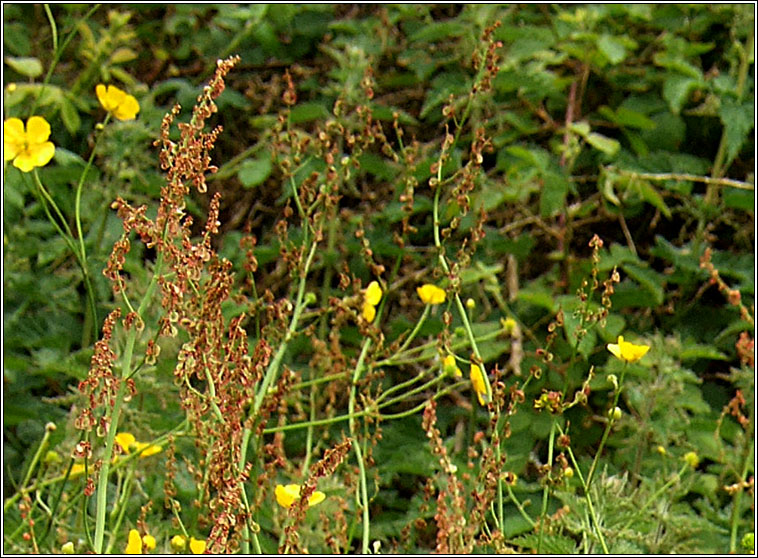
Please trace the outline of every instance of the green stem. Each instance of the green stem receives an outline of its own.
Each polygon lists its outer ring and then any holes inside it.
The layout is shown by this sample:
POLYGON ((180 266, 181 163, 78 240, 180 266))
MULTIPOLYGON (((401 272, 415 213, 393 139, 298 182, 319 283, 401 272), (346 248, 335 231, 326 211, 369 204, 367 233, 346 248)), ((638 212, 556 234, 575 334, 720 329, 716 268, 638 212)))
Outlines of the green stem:
MULTIPOLYGON (((366 474, 362 451, 356 433, 356 415, 355 411, 357 384, 363 372, 363 365, 372 343, 371 337, 364 338, 361 352, 354 371, 348 405, 349 428, 351 436, 354 440, 353 447, 355 451, 359 468, 360 482, 359 488, 360 490, 359 504, 362 508, 362 554, 368 554, 369 550, 370 524, 366 474)), ((382 308, 380 308, 375 319, 378 321, 382 308)))
POLYGON ((406 339, 402 345, 396 352, 396 354, 400 354, 404 352, 415 337, 428 316, 431 308, 431 304, 426 304, 423 313, 417 322, 414 328, 410 334, 406 339))
MULTIPOLYGON (((102 4, 96 4, 81 18, 77 18, 75 26, 67 36, 60 48, 61 49, 54 48, 55 53, 52 61, 44 78, 40 89, 32 104, 29 114, 34 115, 37 106, 40 98, 41 98, 55 68, 62 54, 65 50, 69 43, 77 34, 79 25, 83 25, 86 21, 102 4)), ((54 19, 50 24, 54 26, 54 19)), ((51 13, 47 17, 52 18, 51 13)), ((53 37, 57 36, 54 32, 53 37)), ((54 46, 56 41, 54 38, 54 46)))
MULTIPOLYGON (((586 483, 572 450, 569 446, 567 450, 575 471, 579 478, 584 491, 584 495, 588 508, 592 522, 593 527, 605 554, 609 554, 608 548, 603 536, 599 522, 596 515, 588 484, 586 483)), ((558 428, 561 435, 565 434, 559 424, 558 428)))
MULTIPOLYGON (((94 553, 102 554, 104 534, 107 500, 107 487, 111 461, 117 428, 120 419, 121 409, 126 388, 125 382, 120 381, 118 390, 110 418, 102 464, 98 479, 96 502, 96 521, 93 545, 94 553)), ((132 335, 127 342, 127 349, 124 354, 124 364, 128 355, 130 359, 134 344, 132 335)))
POLYGON ((543 489, 543 494, 540 524, 540 530, 537 551, 538 555, 541 553, 546 521, 550 488, 550 483, 552 482, 550 469, 552 469, 553 461, 554 440, 555 436, 556 424, 555 416, 551 418, 551 428, 548 441, 548 458, 547 465, 549 468, 543 489))
POLYGON ((600 445, 596 453, 587 476, 587 488, 591 485, 600 457, 613 425, 615 423, 614 414, 615 409, 617 406, 619 398, 623 385, 624 377, 629 363, 625 362, 622 371, 621 377, 614 395, 614 399, 608 415, 608 421, 602 437, 600 445))

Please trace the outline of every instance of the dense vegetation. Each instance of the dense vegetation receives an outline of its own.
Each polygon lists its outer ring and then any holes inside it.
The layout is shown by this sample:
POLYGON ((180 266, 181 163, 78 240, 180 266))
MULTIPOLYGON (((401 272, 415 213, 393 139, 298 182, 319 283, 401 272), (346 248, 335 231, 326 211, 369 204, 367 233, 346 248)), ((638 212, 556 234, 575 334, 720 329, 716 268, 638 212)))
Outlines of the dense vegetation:
POLYGON ((4 552, 128 552, 697 553, 754 552, 754 22, 752 5, 5 5, 4 10, 4 552))

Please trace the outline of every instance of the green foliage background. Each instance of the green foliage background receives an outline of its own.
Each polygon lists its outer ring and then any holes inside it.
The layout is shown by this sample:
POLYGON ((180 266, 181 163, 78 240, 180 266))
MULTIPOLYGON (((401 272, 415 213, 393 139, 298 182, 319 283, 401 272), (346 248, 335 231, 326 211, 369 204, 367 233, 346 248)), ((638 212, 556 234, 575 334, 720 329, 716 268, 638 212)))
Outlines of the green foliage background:
MULTIPOLYGON (((209 180, 211 190, 222 192, 220 250, 241 272, 244 253, 238 243, 246 224, 257 237, 258 289, 287 297, 289 283, 278 262, 281 247, 273 226, 290 195, 272 151, 272 129, 283 103, 285 69, 292 74, 298 97, 289 122, 314 135, 333 115, 334 103, 363 104, 365 71, 373 70, 372 112, 390 138, 395 116, 407 142, 419 141, 419 159, 410 171, 375 148, 361 153, 351 189, 343 192, 338 251, 324 255, 324 267, 344 263, 366 283, 371 279, 355 232, 362 226, 376 260, 391 269, 402 250, 391 240, 404 215, 400 198, 408 174, 418 181, 413 208, 414 246, 433 246, 429 180, 444 130, 443 106, 462 114, 477 75, 471 60, 485 28, 498 20, 500 66, 490 91, 474 98, 462 138, 467 146, 481 126, 493 145, 454 241, 469 233, 483 209, 485 236, 461 278, 461 294, 475 299, 478 334, 497 330, 502 319, 515 317, 525 332, 522 374, 541 362, 535 351, 546 344, 547 326, 561 307, 566 315, 565 332, 551 349, 559 362, 571 362, 576 291, 591 272, 589 240, 596 233, 605 243, 598 266, 602 279, 616 266, 622 274, 606 325, 589 331, 578 347, 583 366, 553 367, 528 387, 524 408, 512 418, 506 468, 519 476, 516 497, 533 502, 527 513, 535 518, 542 490, 535 468, 546 459, 551 417, 530 407, 542 391, 567 384, 571 393, 583 384, 589 364, 597 367, 588 404, 567 411, 574 450, 585 470, 598 446, 611 391, 607 374, 621 375, 621 363, 611 360, 604 346, 626 332, 653 345, 647 365, 631 365, 626 378, 623 420, 609 440, 596 497, 607 528, 615 533, 614 553, 733 551, 735 512, 739 538, 754 528, 754 507, 744 499, 739 510, 723 487, 753 476, 753 368, 740 362, 735 346, 740 333, 754 328, 709 280, 699 263, 707 245, 721 276, 753 314, 755 276, 754 191, 754 22, 752 5, 183 5, 105 5, 88 15, 90 5, 51 5, 59 50, 43 5, 3 5, 5 67, 4 116, 29 117, 31 105, 52 124, 56 156, 39 174, 66 215, 73 215, 75 186, 93 145, 93 128, 103 115, 93 91, 97 83, 117 83, 140 100, 139 119, 107 127, 98 143, 94 167, 88 172, 83 201, 86 242, 99 305, 97 318, 88 311, 80 270, 33 195, 31 181, 6 163, 3 191, 4 370, 4 492, 11 496, 50 420, 58 425, 50 446, 69 453, 77 383, 86 377, 96 333, 114 302, 102 270, 122 224, 108 207, 118 194, 135 205, 158 200, 163 180, 153 143, 162 117, 176 101, 188 110, 219 59, 238 53, 243 61, 229 76, 214 120, 225 128, 212 155, 220 171, 209 180), (636 516, 637 503, 656 495, 690 450, 702 459, 697 471, 658 496, 648 517, 636 516), (738 389, 747 397, 748 431, 723 410, 738 389), (47 87, 41 84, 56 55, 59 59, 47 87), (726 176, 734 184, 706 182, 726 176)), ((424 479, 438 470, 416 416, 386 423, 373 457, 376 463, 371 536, 387 549, 427 552, 434 548, 433 515, 422 501, 424 479), (403 535, 403 527, 420 520, 413 532, 403 535)), ((140 377, 139 394, 127 421, 135 431, 162 432, 176 425, 179 408, 166 394, 173 363, 160 360, 154 373, 140 377)), ((541 549, 562 554, 590 550, 578 518, 587 513, 575 487, 556 492, 549 513, 566 504, 572 511, 541 549)), ((440 403, 437 426, 461 471, 469 460, 459 438, 486 427, 486 421, 450 400, 440 403)), ((415 323, 414 278, 381 326, 390 341, 415 323)), ((511 548, 527 552, 538 547, 531 527, 510 501, 504 535, 511 548)), ((152 254, 135 244, 125 267, 136 285, 145 287, 152 254)), ((507 366, 511 342, 500 337, 481 345, 488 366, 507 366)), ((286 356, 292 368, 308 366, 310 348, 302 338, 286 356)), ((409 251, 404 266, 421 278, 432 254, 409 251)), ((162 479, 145 476, 142 487, 160 509, 162 479)), ((444 329, 440 314, 427 320, 420 337, 431 338, 444 329)), ((306 434, 296 431, 285 439, 287 451, 296 457, 306 434)), ((188 207, 202 224, 208 198, 196 196, 188 207)), ((451 155, 451 166, 459 168, 469 152, 462 144, 451 155)), ((178 481, 188 500, 193 490, 190 478, 178 481)), ((23 523, 7 512, 6 533, 23 523)), ((276 537, 266 536, 263 549, 276 551, 276 537)), ((358 330, 344 333, 358 348, 358 330)), ((389 371, 385 387, 401 380, 389 371)), ((273 519, 258 518, 265 533, 273 519)), ((444 219, 457 217, 453 204, 444 219)))

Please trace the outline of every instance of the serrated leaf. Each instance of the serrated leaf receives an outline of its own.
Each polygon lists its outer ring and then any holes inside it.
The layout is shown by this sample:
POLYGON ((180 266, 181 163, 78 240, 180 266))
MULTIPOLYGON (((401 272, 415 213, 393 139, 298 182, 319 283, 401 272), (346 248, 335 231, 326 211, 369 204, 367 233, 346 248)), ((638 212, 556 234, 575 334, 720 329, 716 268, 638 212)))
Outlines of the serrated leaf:
POLYGON ((641 286, 652 295, 657 305, 663 304, 664 299, 664 292, 663 287, 665 280, 662 276, 654 271, 636 266, 635 264, 623 264, 623 268, 625 272, 641 286))
POLYGON ((267 157, 258 159, 249 159, 243 162, 237 174, 240 181, 245 188, 251 188, 264 182, 272 172, 272 165, 270 159, 267 157))
POLYGON ((25 77, 35 78, 41 75, 43 71, 42 63, 36 57, 6 57, 4 62, 14 70, 25 77))
POLYGON ((697 344, 696 343, 684 345, 678 356, 682 361, 689 360, 703 359, 706 360, 728 360, 728 356, 719 351, 714 347, 710 345, 697 344))
POLYGON ((738 154, 754 125, 754 107, 752 102, 738 104, 737 101, 729 97, 723 98, 719 113, 720 118, 724 126, 724 130, 726 143, 726 155, 725 166, 728 166, 738 154))

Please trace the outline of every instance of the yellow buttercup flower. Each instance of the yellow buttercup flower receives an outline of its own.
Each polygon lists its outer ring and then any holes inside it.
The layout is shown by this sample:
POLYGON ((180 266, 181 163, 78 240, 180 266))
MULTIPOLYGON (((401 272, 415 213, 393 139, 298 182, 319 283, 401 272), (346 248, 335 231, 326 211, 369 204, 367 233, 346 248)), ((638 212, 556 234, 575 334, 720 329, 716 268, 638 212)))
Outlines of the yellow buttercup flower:
POLYGON ((363 305, 362 314, 363 318, 369 323, 373 322, 376 315, 376 308, 370 304, 366 303, 363 305))
POLYGON ((128 537, 128 542, 125 550, 125 554, 142 554, 142 545, 143 543, 138 531, 135 529, 130 529, 128 537))
POLYGON ((84 473, 85 472, 85 468, 84 464, 80 463, 75 463, 71 468, 69 475, 69 478, 74 478, 84 473))
POLYGON ((181 552, 186 548, 187 542, 186 538, 182 535, 176 535, 171 538, 170 543, 171 547, 177 552, 181 552))
POLYGON ((371 281, 366 289, 365 296, 365 302, 374 306, 378 305, 381 299, 382 295, 382 291, 381 287, 377 281, 371 281))
POLYGON ((26 127, 20 118, 11 118, 4 121, 4 161, 14 160, 12 165, 24 172, 30 172, 33 168, 45 166, 52 158, 55 152, 55 145, 48 140, 51 131, 49 123, 43 118, 39 116, 32 116, 27 120, 26 127))
MULTIPOLYGON (((290 508, 300 497, 300 486, 296 484, 283 485, 278 484, 275 489, 275 494, 277 502, 284 508, 290 508)), ((325 493, 316 490, 309 498, 308 503, 309 507, 316 505, 325 499, 325 493)))
POLYGON ((191 536, 189 544, 190 551, 194 554, 204 554, 206 547, 206 541, 202 539, 196 539, 191 536))
POLYGON ((135 119, 140 109, 139 104, 135 97, 112 85, 100 84, 96 86, 96 94, 102 106, 116 118, 123 121, 135 119))
POLYGON ((462 377, 462 373, 459 367, 457 366, 455 356, 449 353, 443 360, 443 370, 445 374, 453 375, 459 378, 462 377))
POLYGON ((142 541, 144 546, 147 550, 151 550, 155 549, 156 545, 156 541, 154 537, 151 535, 147 534, 142 537, 142 541))
POLYGON ((382 294, 382 289, 377 281, 371 281, 365 290, 364 295, 364 302, 362 310, 362 317, 369 323, 373 322, 376 315, 376 307, 381 300, 382 294))
POLYGON ((471 364, 470 371, 470 378, 480 404, 483 406, 489 402, 489 398, 487 394, 487 389, 482 370, 477 364, 471 364))
POLYGON ((421 300, 426 304, 437 305, 445 302, 446 298, 446 292, 442 289, 432 284, 425 284, 422 286, 417 288, 417 293, 421 300))
POLYGON ((118 443, 124 453, 128 454, 135 443, 136 445, 136 438, 130 433, 123 432, 116 434, 115 439, 116 443, 118 443))
POLYGON ((158 445, 154 445, 147 443, 137 442, 136 445, 135 451, 140 454, 140 458, 143 458, 151 456, 161 452, 162 451, 162 447, 158 445))
POLYGON ((126 432, 116 434, 115 440, 122 449, 125 454, 129 454, 133 451, 139 454, 141 459, 162 452, 162 447, 158 445, 154 445, 137 441, 133 434, 126 432))
POLYGON ((649 351, 650 347, 645 345, 637 345, 624 341, 624 336, 618 336, 618 340, 617 344, 608 344, 607 349, 616 357, 626 362, 635 362, 640 359, 649 351))

